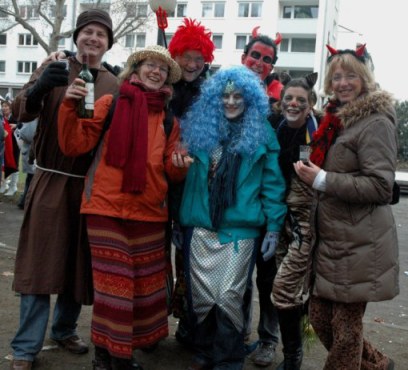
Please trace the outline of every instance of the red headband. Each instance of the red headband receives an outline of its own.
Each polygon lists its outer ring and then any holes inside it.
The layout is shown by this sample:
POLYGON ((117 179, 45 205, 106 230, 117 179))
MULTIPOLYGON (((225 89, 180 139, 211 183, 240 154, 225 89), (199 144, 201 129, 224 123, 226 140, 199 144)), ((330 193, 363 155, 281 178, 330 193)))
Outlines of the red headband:
MULTIPOLYGON (((276 39, 274 40, 272 40, 275 45, 279 45, 281 43, 282 39, 282 37, 280 33, 278 31, 276 34, 276 39)), ((261 26, 257 26, 253 28, 252 33, 252 37, 255 38, 261 36, 261 35, 258 31, 258 30, 260 27, 261 26)))
POLYGON ((356 50, 346 49, 342 50, 338 50, 334 48, 328 44, 326 44, 326 46, 330 53, 331 54, 328 59, 328 62, 330 62, 332 58, 336 55, 347 53, 352 55, 362 62, 365 63, 366 59, 366 44, 364 44, 356 48, 356 50))

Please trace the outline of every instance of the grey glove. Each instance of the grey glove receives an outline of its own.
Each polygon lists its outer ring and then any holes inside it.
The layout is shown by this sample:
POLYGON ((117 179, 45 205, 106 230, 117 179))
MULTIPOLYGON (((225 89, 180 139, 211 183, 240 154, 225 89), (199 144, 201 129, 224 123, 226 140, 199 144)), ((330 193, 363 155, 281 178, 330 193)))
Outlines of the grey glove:
POLYGON ((267 261, 274 256, 279 240, 279 232, 276 232, 270 231, 268 232, 267 232, 262 243, 261 250, 262 255, 264 261, 267 261))
POLYGON ((182 229, 179 223, 175 222, 174 222, 172 230, 172 242, 178 250, 182 250, 184 239, 184 237, 182 229))

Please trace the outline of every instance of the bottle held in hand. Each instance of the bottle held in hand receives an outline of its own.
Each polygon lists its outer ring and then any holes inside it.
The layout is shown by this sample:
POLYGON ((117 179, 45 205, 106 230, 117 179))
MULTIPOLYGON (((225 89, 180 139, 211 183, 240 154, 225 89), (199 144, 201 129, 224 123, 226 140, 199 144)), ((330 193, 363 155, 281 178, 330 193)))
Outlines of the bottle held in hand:
POLYGON ((85 86, 88 91, 87 95, 79 101, 78 108, 78 114, 79 118, 93 118, 94 110, 94 79, 92 74, 89 69, 88 64, 88 56, 84 54, 82 58, 83 63, 82 64, 82 69, 77 77, 85 81, 85 86))

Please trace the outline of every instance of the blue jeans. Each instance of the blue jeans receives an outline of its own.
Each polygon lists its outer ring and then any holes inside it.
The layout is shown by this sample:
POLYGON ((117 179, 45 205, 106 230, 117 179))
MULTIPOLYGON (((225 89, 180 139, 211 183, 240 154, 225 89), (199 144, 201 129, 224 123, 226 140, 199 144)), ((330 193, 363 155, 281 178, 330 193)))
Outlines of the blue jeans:
MULTIPOLYGON (((271 298, 273 283, 277 271, 276 262, 274 257, 265 262, 262 257, 262 255, 259 250, 256 261, 256 281, 259 297, 259 317, 258 330, 259 341, 277 346, 279 342, 279 324, 277 311, 272 302, 271 298)), ((252 282, 251 280, 244 297, 244 314, 246 323, 245 326, 245 335, 250 331, 252 316, 252 301, 253 289, 252 282)))
MULTIPOLYGON (((33 361, 36 355, 41 351, 46 333, 50 310, 50 295, 28 295, 22 294, 20 302, 20 326, 15 336, 11 342, 11 346, 13 349, 13 357, 20 360, 33 361)), ((81 305, 77 303, 71 298, 65 295, 58 295, 54 309, 52 326, 50 334, 50 338, 54 340, 62 340, 70 337, 76 334, 77 321, 81 310, 81 305)))

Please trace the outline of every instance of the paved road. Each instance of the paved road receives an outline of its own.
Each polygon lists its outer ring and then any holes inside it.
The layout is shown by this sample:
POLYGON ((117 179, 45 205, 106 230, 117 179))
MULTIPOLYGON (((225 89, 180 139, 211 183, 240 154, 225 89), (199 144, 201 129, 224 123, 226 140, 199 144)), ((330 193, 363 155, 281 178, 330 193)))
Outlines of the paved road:
MULTIPOLYGON (((408 229, 408 197, 403 197, 398 205, 393 206, 394 213, 398 227, 398 231, 400 243, 400 263, 401 269, 400 278, 401 294, 392 301, 369 304, 365 319, 365 331, 368 338, 382 350, 394 359, 398 370, 408 369, 408 229)), ((12 274, 19 229, 21 224, 23 213, 11 202, 0 195, 0 317, 1 321, 0 332, 0 370, 9 369, 9 361, 7 357, 10 352, 9 343, 18 325, 19 299, 11 290, 12 274)), ((148 354, 136 350, 136 355, 146 370, 179 370, 186 369, 189 363, 191 354, 177 343, 174 337, 176 323, 175 319, 170 318, 170 336, 164 341, 160 343, 159 347, 155 352, 148 354)), ((68 370, 91 369, 92 352, 86 355, 77 356, 69 354, 55 347, 55 344, 48 340, 45 342, 46 349, 39 354, 35 369, 42 370, 68 370)), ((302 370, 317 370, 323 367, 326 352, 318 341, 306 351, 302 370)), ((84 307, 79 324, 79 332, 89 343, 89 326, 91 314, 91 307, 84 307)), ((266 369, 274 369, 282 359, 281 347, 279 346, 274 364, 266 369)), ((257 369, 248 358, 245 368, 247 370, 257 369)), ((258 317, 258 309, 255 303, 254 308, 254 321, 256 325, 258 317)), ((252 333, 251 340, 257 340, 255 327, 252 333)))

